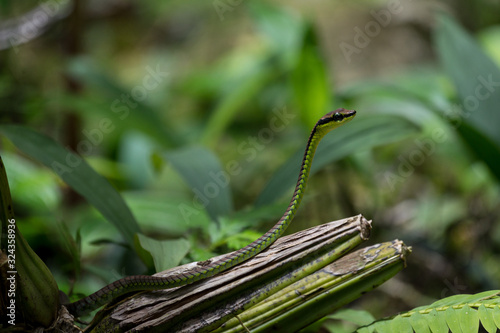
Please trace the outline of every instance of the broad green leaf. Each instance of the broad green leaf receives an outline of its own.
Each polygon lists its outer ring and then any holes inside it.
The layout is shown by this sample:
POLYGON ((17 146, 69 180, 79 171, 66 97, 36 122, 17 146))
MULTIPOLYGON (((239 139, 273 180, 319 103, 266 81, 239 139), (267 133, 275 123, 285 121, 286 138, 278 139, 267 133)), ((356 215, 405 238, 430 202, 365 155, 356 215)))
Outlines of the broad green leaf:
POLYGON ((155 267, 157 272, 160 272, 177 266, 186 255, 190 248, 190 243, 186 239, 164 240, 159 240, 153 239, 142 234, 138 234, 138 238, 141 245, 145 250, 149 251, 153 258, 155 267))
POLYGON ((463 332, 471 333, 475 333, 479 331, 479 319, 477 310, 471 308, 466 304, 459 310, 460 314, 460 325, 461 327, 463 332))
MULTIPOLYGON (((202 207, 206 209, 211 218, 216 221, 219 216, 224 216, 230 213, 233 209, 233 205, 230 184, 230 176, 229 172, 223 169, 217 157, 210 151, 204 148, 198 147, 190 147, 164 153, 164 157, 171 163, 174 168, 184 179, 194 193, 193 202, 196 208, 202 207)), ((189 223, 189 218, 185 222, 189 223)))
POLYGON ((119 148, 118 157, 118 162, 122 164, 126 172, 126 180, 135 188, 143 188, 155 180, 155 176, 152 161, 153 150, 158 148, 156 143, 144 134, 134 131, 127 131, 122 137, 119 148))
POLYGON ((364 310, 342 309, 327 317, 334 319, 344 320, 360 325, 366 325, 372 323, 375 319, 372 314, 364 310))
POLYGON ((482 325, 487 332, 490 333, 496 333, 497 331, 497 327, 494 322, 492 314, 492 311, 488 311, 484 305, 485 304, 481 304, 478 309, 478 315, 482 325))
MULTIPOLYGON (((376 146, 396 141, 415 133, 418 131, 418 127, 404 118, 396 116, 378 115, 372 116, 360 117, 326 135, 318 147, 311 169, 311 176, 326 165, 345 157, 352 153, 372 148, 376 146)), ((291 189, 297 180, 303 154, 303 148, 298 151, 280 168, 275 173, 257 199, 255 205, 260 206, 270 204, 279 199, 287 191, 291 189)))
POLYGON ((495 62, 500 67, 500 25, 493 25, 493 26, 487 27, 483 29, 479 32, 478 38, 481 44, 485 49, 487 53, 495 62))
POLYGON ((441 62, 447 73, 451 77, 458 92, 462 109, 455 117, 457 130, 464 142, 477 157, 485 162, 499 180, 500 178, 500 165, 493 161, 498 161, 500 148, 500 132, 498 128, 500 124, 500 69, 495 64, 481 49, 477 42, 454 21, 448 16, 442 15, 439 19, 439 26, 436 33, 436 45, 441 62))
POLYGON ((318 119, 322 117, 328 108, 331 101, 331 93, 329 87, 327 75, 327 70, 324 59, 322 58, 317 39, 317 34, 313 26, 310 23, 305 30, 300 53, 294 68, 292 70, 291 80, 292 88, 292 95, 294 98, 294 104, 298 110, 303 122, 308 128, 312 128, 318 119))
POLYGON ((130 208, 143 230, 153 232, 157 231, 170 236, 183 235, 193 228, 206 228, 211 222, 206 210, 201 207, 196 207, 193 203, 191 198, 187 198, 180 195, 167 195, 162 193, 156 194, 135 191, 133 192, 124 192, 123 196, 127 204, 130 208))
POLYGON ((140 231, 139 227, 134 217, 120 195, 112 185, 102 176, 97 173, 79 156, 63 147, 52 139, 44 135, 38 133, 26 127, 14 125, 0 125, 0 133, 7 137, 19 149, 24 153, 36 160, 42 163, 56 173, 64 181, 87 200, 92 205, 110 222, 119 230, 130 245, 133 245, 133 235, 140 231))
POLYGON ((448 330, 449 332, 448 325, 447 326, 445 317, 440 315, 439 314, 435 309, 433 309, 427 314, 426 319, 428 323, 428 324, 432 331, 432 333, 448 333, 448 330))
POLYGON ((493 315, 494 321, 498 328, 500 328, 500 306, 496 306, 493 311, 493 315))
MULTIPOLYGON (((20 221, 16 221, 8 181, 3 162, 0 156, 0 220, 2 228, 0 249, 3 253, 2 260, 2 276, 8 271, 15 271, 15 302, 16 312, 22 313, 24 318, 17 320, 29 325, 47 327, 52 324, 57 315, 60 306, 58 286, 48 267, 32 249, 22 235, 17 225, 20 221), (14 255, 14 263, 12 263, 10 255, 14 255), (11 247, 14 243, 14 254, 11 247), (6 253, 10 254, 8 261, 6 253)), ((6 295, 7 283, 2 283, 0 290, 2 295, 6 295)), ((12 296, 8 298, 12 300, 12 296)))
POLYGON ((446 310, 445 311, 446 321, 452 333, 462 333, 462 331, 460 325, 460 321, 459 312, 454 309, 453 307, 450 307, 446 310))
POLYGON ((352 333, 352 329, 350 329, 346 328, 342 323, 335 322, 337 323, 326 323, 323 325, 323 329, 322 330, 320 324, 321 322, 319 321, 313 324, 312 324, 305 328, 300 331, 302 333, 315 333, 319 331, 323 332, 325 330, 332 333, 352 333))
POLYGON ((409 321, 411 324, 416 333, 430 333, 430 330, 427 324, 427 322, 423 315, 418 312, 415 312, 410 316, 409 321))
POLYGON ((493 142, 491 138, 487 136, 478 128, 464 122, 457 129, 463 141, 473 154, 479 158, 485 163, 496 178, 500 181, 500 166, 498 163, 500 156, 500 146, 493 142))
POLYGON ((409 320, 400 316, 396 316, 390 323, 391 323, 391 328, 392 332, 399 332, 404 333, 408 332, 409 333, 413 333, 413 329, 411 323, 410 325, 411 320, 409 320))
POLYGON ((380 333, 385 332, 389 332, 393 333, 391 329, 391 322, 389 321, 381 321, 376 323, 375 332, 380 333))
POLYGON ((2 155, 9 180, 9 182, 14 201, 20 203, 23 207, 27 208, 31 211, 43 214, 54 211, 60 202, 62 194, 59 189, 59 180, 49 171, 40 167, 33 162, 15 153, 10 153, 6 151, 2 155))

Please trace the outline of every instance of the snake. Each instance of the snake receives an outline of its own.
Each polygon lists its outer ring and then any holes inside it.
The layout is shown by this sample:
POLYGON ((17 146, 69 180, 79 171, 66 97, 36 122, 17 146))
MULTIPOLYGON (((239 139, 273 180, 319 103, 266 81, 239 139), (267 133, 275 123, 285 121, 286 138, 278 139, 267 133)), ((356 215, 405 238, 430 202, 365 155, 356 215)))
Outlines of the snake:
POLYGON ((197 265, 189 271, 170 276, 163 276, 137 275, 125 277, 113 282, 94 293, 77 301, 66 305, 67 310, 77 318, 97 309, 118 297, 133 292, 165 289, 187 285, 200 280, 206 279, 237 265, 253 257, 267 248, 280 237, 291 223, 302 200, 316 149, 321 139, 332 130, 344 124, 354 118, 356 111, 339 108, 321 117, 314 126, 309 136, 302 161, 298 178, 293 195, 286 210, 280 219, 271 229, 254 241, 241 249, 227 254, 214 261, 209 261, 203 265, 197 265))

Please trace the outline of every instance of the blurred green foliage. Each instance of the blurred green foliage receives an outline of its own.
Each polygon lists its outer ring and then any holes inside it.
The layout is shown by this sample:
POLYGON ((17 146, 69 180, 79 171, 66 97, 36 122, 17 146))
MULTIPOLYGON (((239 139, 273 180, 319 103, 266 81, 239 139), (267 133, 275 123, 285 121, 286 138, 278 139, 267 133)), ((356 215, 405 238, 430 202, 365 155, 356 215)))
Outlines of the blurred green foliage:
MULTIPOLYGON (((343 2, 305 6, 259 1, 220 8, 209 2, 161 2, 149 0, 140 3, 104 4, 52 23, 38 39, 0 51, 1 154, 6 165, 19 227, 31 246, 47 263, 63 291, 87 294, 124 275, 148 273, 193 260, 202 260, 244 246, 267 230, 282 214, 296 178, 309 129, 322 114, 339 106, 358 110, 357 119, 326 137, 319 148, 307 194, 290 232, 359 213, 374 219, 373 243, 397 237, 414 248, 407 268, 395 281, 363 298, 353 306, 369 310, 377 318, 411 308, 441 297, 498 288, 500 277, 500 162, 500 28, 483 7, 475 13, 477 20, 463 20, 474 31, 473 35, 448 15, 432 14, 424 47, 411 37, 420 32, 418 23, 393 20, 348 60, 337 45, 342 40, 356 47, 356 29, 376 21, 370 11, 388 10, 386 3, 364 3, 357 9, 343 2), (407 46, 394 31, 411 31, 402 37, 433 54, 405 63, 396 61, 407 46), (395 61, 379 73, 362 62, 379 54, 395 61), (54 161, 69 169, 60 176, 53 169, 54 161), (323 14, 340 19, 335 30, 323 14), (395 36, 392 48, 382 43, 386 35, 395 36), (75 152, 84 159, 75 167, 71 166, 75 152), (170 256, 161 260, 166 248, 170 256)), ((19 16, 31 8, 28 3, 0 1, 3 19, 19 16)), ((324 327, 337 327, 329 318, 324 327)), ((466 9, 455 3, 458 14, 466 9)))

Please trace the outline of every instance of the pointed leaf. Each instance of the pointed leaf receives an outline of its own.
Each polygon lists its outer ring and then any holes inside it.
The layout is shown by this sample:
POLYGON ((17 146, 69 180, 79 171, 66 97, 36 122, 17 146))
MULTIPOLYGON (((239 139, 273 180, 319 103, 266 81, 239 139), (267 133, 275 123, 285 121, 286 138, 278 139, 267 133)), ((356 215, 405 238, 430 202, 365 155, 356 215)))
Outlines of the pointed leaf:
MULTIPOLYGON (((21 234, 16 221, 7 177, 2 159, 0 158, 0 221, 2 225, 2 245, 4 252, 2 258, 1 274, 9 279, 13 278, 15 282, 15 294, 11 293, 11 286, 4 279, 0 285, 0 291, 3 297, 9 293, 7 301, 10 306, 14 305, 15 313, 22 313, 24 322, 37 327, 49 327, 57 316, 60 304, 58 286, 49 269, 33 250, 21 234), (14 249, 11 248, 14 243, 14 249)), ((6 309, 7 304, 3 303, 2 310, 6 309)), ((9 318, 15 322, 15 318, 9 318)))
POLYGON ((138 238, 142 247, 146 250, 149 251, 153 258, 155 267, 157 272, 160 272, 177 266, 186 255, 190 248, 190 243, 186 239, 166 240, 156 240, 139 233, 138 238))
POLYGON ((462 331, 460 325, 460 319, 458 313, 453 307, 450 307, 445 311, 446 321, 452 333, 462 333, 462 331))
POLYGON ((493 311, 493 318, 495 323, 500 330, 500 306, 496 306, 493 311))
POLYGON ((163 234, 171 236, 179 236, 188 233, 190 228, 205 228, 212 223, 206 211, 206 210, 193 204, 192 198, 187 198, 176 193, 166 195, 162 193, 156 194, 135 191, 123 193, 124 199, 143 229, 153 232, 157 230, 161 231, 163 234))
POLYGON ((303 122, 309 128, 315 125, 316 121, 323 116, 331 101, 331 92, 329 87, 325 62, 322 58, 318 43, 317 34, 312 24, 309 24, 305 30, 301 49, 297 63, 293 69, 291 81, 292 85, 292 95, 303 122))
POLYGON ((386 320, 388 321, 383 321, 377 322, 375 329, 375 332, 379 333, 380 332, 392 332, 391 329, 391 321, 386 320))
POLYGON ((415 312, 410 316, 409 320, 412 326, 416 333, 430 333, 430 330, 428 326, 427 321, 424 315, 420 314, 419 312, 415 312))
POLYGON ((478 314, 476 310, 471 308, 466 304, 459 311, 460 325, 462 329, 462 332, 467 333, 475 333, 479 331, 479 319, 478 314))
POLYGON ((490 333, 496 333, 497 331, 497 327, 494 322, 492 314, 494 312, 489 310, 483 305, 485 304, 481 304, 478 309, 478 315, 482 325, 487 332, 490 333))
POLYGON ((397 316, 392 320, 391 321, 391 330, 394 332, 399 332, 404 333, 408 332, 409 333, 413 333, 413 329, 411 324, 410 322, 410 318, 407 317, 397 316))
POLYGON ((224 216, 230 213, 233 209, 233 205, 230 184, 230 172, 223 170, 218 158, 210 151, 201 147, 190 147, 172 151, 166 152, 164 156, 184 179, 193 191, 194 195, 193 201, 198 206, 204 207, 215 222, 219 216, 224 216))
POLYGON ((448 333, 449 331, 448 326, 446 322, 445 316, 444 316, 439 313, 434 309, 433 309, 427 314, 426 319, 432 332, 433 333, 448 333))
POLYGON ((447 73, 451 77, 458 92, 462 106, 460 114, 454 115, 460 117, 457 129, 466 144, 477 157, 485 161, 496 177, 500 180, 500 170, 497 161, 500 155, 500 132, 498 128, 500 121, 500 69, 481 49, 477 42, 468 34, 450 17, 443 15, 439 17, 439 27, 436 33, 436 45, 441 62, 447 73), (471 136, 475 133, 483 133, 471 142, 471 136), (485 141, 484 145, 480 142, 485 141))
POLYGON ((16 145, 16 147, 29 156, 40 162, 58 174, 60 178, 64 181, 87 200, 92 205, 110 222, 120 231, 129 244, 133 244, 133 235, 140 230, 138 225, 134 217, 120 195, 112 185, 102 176, 96 172, 78 155, 64 148, 52 139, 23 126, 11 125, 0 125, 0 132, 16 145))
POLYGON ((500 166, 498 163, 500 156, 500 145, 497 145, 491 138, 487 136, 477 128, 467 123, 463 123, 457 129, 463 142, 468 146, 471 153, 484 162, 489 168, 495 177, 500 181, 500 166))
POLYGON ((443 15, 439 19, 439 26, 436 36, 437 47, 442 65, 453 80, 465 107, 465 116, 470 123, 483 131, 500 145, 500 132, 496 129, 500 121, 500 113, 498 109, 500 102, 500 69, 482 50, 478 43, 449 16, 443 15))
POLYGON ((345 320, 354 323, 358 325, 367 325, 373 322, 375 319, 372 314, 364 310, 346 309, 340 309, 333 314, 327 317, 333 319, 345 320))

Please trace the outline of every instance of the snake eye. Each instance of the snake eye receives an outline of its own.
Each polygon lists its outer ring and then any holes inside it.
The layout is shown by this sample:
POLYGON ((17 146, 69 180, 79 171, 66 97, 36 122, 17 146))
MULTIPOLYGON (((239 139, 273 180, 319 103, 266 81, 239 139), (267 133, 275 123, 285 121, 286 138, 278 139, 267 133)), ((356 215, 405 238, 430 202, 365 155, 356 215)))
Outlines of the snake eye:
POLYGON ((334 113, 332 116, 332 119, 337 122, 341 121, 345 118, 344 117, 341 113, 336 112, 338 113, 334 113))

